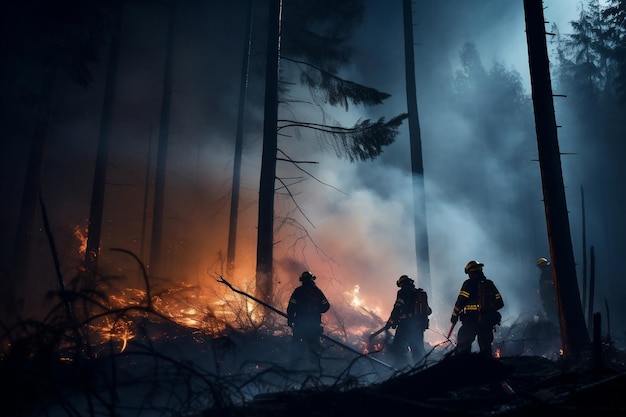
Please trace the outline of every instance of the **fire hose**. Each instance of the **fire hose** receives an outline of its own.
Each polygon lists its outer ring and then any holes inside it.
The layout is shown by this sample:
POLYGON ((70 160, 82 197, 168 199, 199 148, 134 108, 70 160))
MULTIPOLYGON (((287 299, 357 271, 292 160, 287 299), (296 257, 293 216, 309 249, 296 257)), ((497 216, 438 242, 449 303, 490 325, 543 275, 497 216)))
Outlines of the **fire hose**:
MULTIPOLYGON (((220 275, 220 279, 217 280, 218 282, 226 285, 233 291, 246 297, 256 302, 274 312, 284 317, 284 318, 288 318, 287 314, 282 311, 255 297, 243 291, 237 289, 220 275)), ((396 372, 398 369, 376 358, 367 355, 359 351, 354 348, 339 341, 323 333, 322 332, 322 337, 327 340, 339 346, 360 356, 368 357, 367 358, 396 372)))

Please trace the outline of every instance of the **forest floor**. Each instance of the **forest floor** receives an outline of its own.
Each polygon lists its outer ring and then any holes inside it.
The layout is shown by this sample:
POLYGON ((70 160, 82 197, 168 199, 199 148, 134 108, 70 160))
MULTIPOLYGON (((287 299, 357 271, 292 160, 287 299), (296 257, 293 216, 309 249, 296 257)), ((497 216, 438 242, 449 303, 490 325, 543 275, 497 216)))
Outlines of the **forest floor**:
POLYGON ((84 344, 84 338, 74 338, 75 329, 55 322, 23 322, 4 334, 0 362, 0 414, 4 417, 88 417, 104 415, 122 417, 183 416, 187 417, 252 416, 264 417, 372 415, 407 412, 422 416, 489 416, 514 417, 548 413, 560 416, 625 416, 626 405, 621 396, 626 386, 626 354, 621 341, 604 340, 597 350, 562 358, 555 347, 555 330, 540 321, 521 322, 512 327, 499 327, 494 342, 496 357, 485 357, 475 353, 463 355, 455 354, 452 340, 428 348, 425 360, 398 370, 384 345, 393 341, 384 339, 380 350, 365 349, 336 335, 323 338, 322 355, 309 362, 291 360, 291 336, 288 331, 263 329, 240 331, 228 328, 217 336, 199 331, 153 316, 138 315, 134 318, 136 329, 132 338, 104 340, 98 344, 84 344))
POLYGON ((221 416, 271 416, 276 417, 294 415, 302 416, 389 415, 399 412, 423 416, 503 416, 510 417, 538 415, 573 416, 626 416, 626 406, 622 397, 626 383, 626 368, 622 358, 614 357, 615 362, 600 364, 592 364, 590 359, 579 358, 574 364, 564 360, 556 361, 534 356, 520 356, 497 358, 487 358, 475 353, 471 354, 450 356, 425 369, 417 369, 396 375, 382 382, 363 387, 344 390, 338 387, 317 388, 260 395, 244 406, 225 409, 213 408, 201 414, 206 417, 221 416))

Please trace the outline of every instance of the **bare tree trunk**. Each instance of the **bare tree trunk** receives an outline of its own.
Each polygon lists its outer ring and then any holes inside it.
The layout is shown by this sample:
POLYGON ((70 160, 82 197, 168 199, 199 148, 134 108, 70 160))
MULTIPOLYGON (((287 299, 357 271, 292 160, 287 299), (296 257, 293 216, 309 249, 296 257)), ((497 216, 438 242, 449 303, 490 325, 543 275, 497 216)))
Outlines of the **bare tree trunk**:
POLYGON ((93 182, 86 249, 84 261, 85 267, 89 270, 96 272, 100 251, 101 235, 107 166, 109 151, 109 145, 115 94, 117 83, 117 79, 120 50, 121 23, 123 4, 123 0, 117 0, 115 7, 116 11, 115 22, 116 28, 111 40, 107 70, 99 139, 93 182))
POLYGON ((146 239, 147 222, 148 220, 147 215, 148 215, 150 184, 150 164, 152 153, 152 143, 153 139, 152 134, 152 128, 150 134, 148 138, 148 150, 146 158, 146 164, 143 202, 141 235, 140 242, 140 246, 139 255, 140 259, 144 259, 145 253, 144 254, 146 239))
POLYGON ((415 245, 417 265, 417 281, 420 287, 424 289, 430 294, 431 289, 428 238, 427 229, 425 196, 424 173, 421 142, 421 136, 418 111, 415 75, 413 31, 412 6, 412 0, 403 0, 404 32, 406 88, 410 144, 413 192, 414 214, 415 245))
POLYGON ((542 0, 524 0, 524 4, 533 104, 534 112, 546 218, 551 257, 558 304, 563 347, 565 355, 577 355, 590 348, 590 339, 585 323, 578 286, 562 173, 551 83, 542 0))
POLYGON ((248 83, 252 23, 254 0, 249 0, 246 32, 241 77, 238 114, 233 171, 233 180, 232 185, 229 230, 227 254, 227 277, 232 278, 234 270, 235 262, 238 212, 240 189, 241 165, 244 122, 245 118, 246 102, 248 83))
MULTIPOLYGON (((586 304, 587 292, 587 264, 586 231, 585 206, 584 195, 584 190, 581 184, 581 198, 582 220, 582 252, 583 256, 582 269, 582 289, 583 293, 582 297, 583 315, 586 304)), ((591 322, 587 322, 588 327, 591 326, 591 322)))
POLYGON ((266 63, 263 145, 259 192, 256 274, 256 286, 257 296, 264 301, 269 301, 273 291, 273 239, 274 205, 276 166, 277 140, 278 90, 278 80, 280 36, 280 16, 281 0, 270 0, 269 4, 266 63))
POLYGON ((589 289, 588 310, 587 308, 588 316, 588 320, 590 324, 593 317, 595 284, 595 251, 593 245, 590 248, 590 276, 589 289))
POLYGON ((41 174, 51 110, 51 104, 57 72, 54 68, 50 67, 45 70, 42 79, 41 93, 37 104, 38 108, 33 134, 24 184, 19 217, 17 227, 9 276, 3 290, 3 313, 8 318, 14 318, 20 311, 23 305, 23 296, 22 292, 28 275, 31 246, 36 218, 38 211, 38 199, 41 189, 41 174))
POLYGON ((171 0, 169 14, 167 46, 166 53, 160 121, 159 133, 157 149, 157 158, 155 180, 155 194, 154 198, 152 232, 150 262, 149 268, 153 274, 157 274, 161 273, 162 263, 162 234, 164 211, 164 203, 167 151, 169 132, 172 86, 174 55, 175 26, 176 20, 176 6, 177 0, 171 0))

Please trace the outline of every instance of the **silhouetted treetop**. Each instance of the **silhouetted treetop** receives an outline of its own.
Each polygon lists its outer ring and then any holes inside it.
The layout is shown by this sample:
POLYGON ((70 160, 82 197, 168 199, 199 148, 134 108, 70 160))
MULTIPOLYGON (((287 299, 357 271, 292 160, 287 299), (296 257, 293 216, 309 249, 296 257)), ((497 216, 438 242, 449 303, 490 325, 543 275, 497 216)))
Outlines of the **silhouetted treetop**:
POLYGON ((22 76, 23 71, 29 69, 63 68, 73 80, 80 85, 87 86, 94 80, 90 65, 97 62, 99 50, 106 40, 106 36, 111 27, 112 14, 110 10, 112 2, 67 0, 62 2, 41 0, 9 1, 3 7, 3 14, 0 32, 3 46, 3 76, 9 79, 22 76))
POLYGON ((330 73, 336 73, 341 65, 348 64, 353 49, 346 45, 355 28, 361 23, 364 10, 364 7, 361 0, 330 0, 326 1, 288 0, 284 3, 281 33, 281 55, 294 59, 301 59, 330 73))

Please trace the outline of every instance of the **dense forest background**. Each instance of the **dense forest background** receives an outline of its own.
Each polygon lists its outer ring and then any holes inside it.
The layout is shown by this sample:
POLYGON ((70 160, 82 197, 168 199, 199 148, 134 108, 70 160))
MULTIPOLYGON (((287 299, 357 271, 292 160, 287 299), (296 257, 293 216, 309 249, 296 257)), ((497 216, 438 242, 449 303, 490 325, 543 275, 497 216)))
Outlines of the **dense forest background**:
MULTIPOLYGON (((4 308, 27 316, 47 312, 46 293, 59 289, 59 275, 67 282, 81 276, 99 138, 102 134, 107 74, 113 35, 119 36, 119 57, 110 123, 99 273, 119 278, 119 289, 142 287, 142 274, 135 260, 110 248, 128 249, 149 265, 158 147, 162 126, 168 35, 173 39, 163 223, 163 267, 152 281, 169 287, 196 286, 196 306, 222 299, 227 290, 214 281, 225 270, 234 152, 249 2, 177 1, 175 27, 168 26, 172 4, 160 1, 51 3, 32 0, 2 6, 2 136, 0 246, 4 308), (26 209, 32 213, 29 240, 25 253, 18 232, 26 209), (40 178, 41 199, 24 206, 24 193, 33 189, 32 177, 40 178), (47 229, 51 232, 59 262, 57 274, 47 229), (34 144, 40 144, 39 164, 32 165, 34 144), (16 270, 17 258, 27 260, 16 270), (42 207, 50 224, 46 228, 42 207)), ((468 259, 485 262, 485 274, 497 282, 506 302, 505 321, 538 313, 536 258, 549 254, 531 101, 522 2, 480 1, 414 2, 415 57, 432 281, 433 330, 446 327, 468 259)), ((333 305, 349 304, 356 295, 366 307, 386 319, 395 296, 397 276, 416 271, 408 135, 405 123, 396 139, 374 160, 353 162, 337 153, 337 144, 311 132, 295 130, 279 135, 280 158, 302 161, 299 165, 279 162, 277 169, 275 239, 275 300, 281 308, 303 269, 312 269, 333 305)), ((626 308, 620 299, 624 289, 620 274, 625 232, 623 183, 625 49, 626 13, 624 1, 578 1, 572 21, 561 21, 558 1, 545 1, 555 105, 572 236, 582 294, 583 277, 595 276, 594 310, 610 311, 612 332, 623 337, 626 308)), ((369 108, 356 105, 330 107, 301 83, 299 62, 282 60, 280 73, 282 96, 279 118, 350 126, 367 119, 391 118, 406 111, 401 2, 363 1, 362 15, 353 15, 345 48, 352 54, 336 68, 339 76, 391 94, 383 104, 369 108)), ((254 1, 241 172, 241 194, 234 281, 247 289, 254 282, 258 189, 262 143, 267 1, 254 1)), ((284 1, 285 16, 297 16, 297 1, 284 1)), ((427 341, 441 338, 435 331, 426 333, 427 341)))

